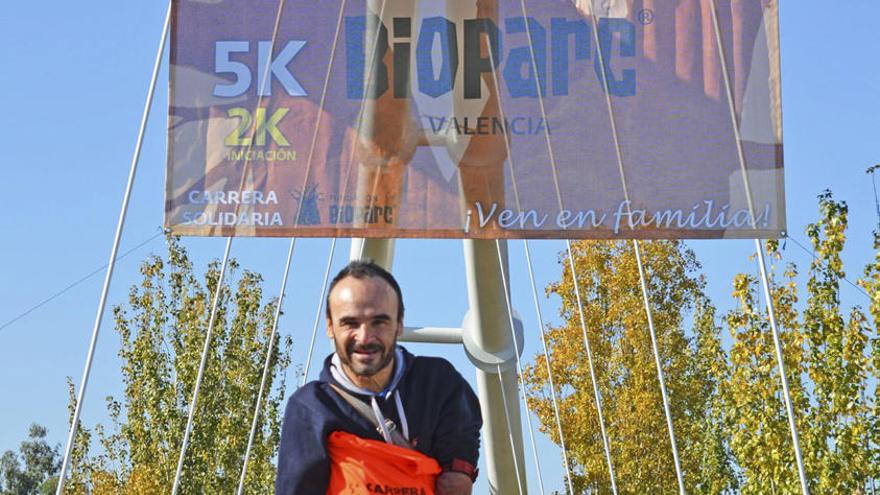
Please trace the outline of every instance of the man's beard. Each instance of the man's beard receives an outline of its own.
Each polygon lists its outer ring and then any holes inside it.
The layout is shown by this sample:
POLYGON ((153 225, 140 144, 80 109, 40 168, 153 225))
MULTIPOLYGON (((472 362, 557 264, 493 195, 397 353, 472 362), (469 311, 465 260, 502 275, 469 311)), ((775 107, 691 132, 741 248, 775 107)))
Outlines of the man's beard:
POLYGON ((394 348, 396 344, 389 349, 379 343, 375 343, 359 345, 352 342, 347 345, 344 353, 339 353, 341 362, 356 375, 362 377, 371 377, 386 367, 392 362, 394 355, 394 348), (366 363, 360 360, 353 358, 353 353, 357 351, 376 352, 378 359, 373 358, 366 363))

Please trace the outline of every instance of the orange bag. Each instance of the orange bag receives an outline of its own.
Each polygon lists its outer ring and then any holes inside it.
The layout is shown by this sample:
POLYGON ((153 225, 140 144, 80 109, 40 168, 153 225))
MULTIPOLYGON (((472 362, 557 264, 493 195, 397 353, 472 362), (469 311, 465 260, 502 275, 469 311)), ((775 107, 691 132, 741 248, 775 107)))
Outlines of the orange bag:
POLYGON ((436 460, 417 451, 374 440, 365 439, 346 432, 336 431, 330 434, 328 440, 328 449, 331 463, 328 495, 363 495, 384 494, 407 495, 433 495, 435 491, 435 480, 441 469, 436 460))

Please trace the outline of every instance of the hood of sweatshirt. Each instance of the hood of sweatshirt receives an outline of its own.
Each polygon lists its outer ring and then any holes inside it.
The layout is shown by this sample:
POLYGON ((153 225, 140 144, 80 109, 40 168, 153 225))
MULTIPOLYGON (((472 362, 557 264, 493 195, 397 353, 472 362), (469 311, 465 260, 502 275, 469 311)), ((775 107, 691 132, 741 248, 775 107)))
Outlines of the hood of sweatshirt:
POLYGON ((394 368, 389 382, 383 390, 379 392, 374 392, 370 390, 362 388, 353 383, 343 370, 340 358, 335 352, 325 361, 325 365, 320 377, 320 381, 325 382, 331 382, 340 386, 349 392, 364 396, 371 397, 375 396, 387 400, 392 395, 397 388, 406 371, 410 355, 399 345, 394 349, 394 368))
POLYGON ((409 441, 409 429, 400 394, 397 388, 408 369, 413 357, 408 351, 398 345, 394 351, 394 368, 389 382, 382 391, 376 392, 362 388, 353 383, 343 370, 340 358, 335 352, 325 360, 324 367, 320 375, 319 381, 335 384, 349 392, 368 399, 383 437, 387 443, 393 443, 391 432, 395 425, 384 417, 376 399, 380 398, 384 401, 393 398, 401 423, 401 432, 405 440, 409 441))

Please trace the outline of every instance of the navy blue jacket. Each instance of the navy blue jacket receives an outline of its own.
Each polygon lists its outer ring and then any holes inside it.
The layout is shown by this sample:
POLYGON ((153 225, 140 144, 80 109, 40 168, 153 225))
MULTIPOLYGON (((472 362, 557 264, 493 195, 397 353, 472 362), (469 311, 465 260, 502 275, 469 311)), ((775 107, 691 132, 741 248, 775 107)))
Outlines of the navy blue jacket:
MULTIPOLYGON (((482 423, 479 401, 469 385, 447 360, 431 357, 415 357, 403 348, 405 371, 397 387, 416 450, 433 458, 446 470, 463 460, 476 468, 479 452, 479 436, 482 423)), ((340 430, 365 438, 384 441, 375 427, 329 386, 329 382, 336 383, 330 372, 331 355, 326 359, 319 380, 311 382, 296 391, 288 401, 282 427, 275 491, 276 495, 326 495, 329 481, 330 463, 326 443, 329 433, 340 430)), ((401 425, 393 397, 389 397, 387 401, 377 397, 383 416, 401 425)), ((369 405, 370 397, 353 394, 369 405)))

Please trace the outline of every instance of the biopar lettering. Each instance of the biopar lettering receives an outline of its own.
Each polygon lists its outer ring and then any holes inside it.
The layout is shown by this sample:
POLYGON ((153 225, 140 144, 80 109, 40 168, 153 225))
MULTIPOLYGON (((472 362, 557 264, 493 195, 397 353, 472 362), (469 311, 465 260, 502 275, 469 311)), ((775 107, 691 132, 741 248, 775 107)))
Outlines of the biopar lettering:
MULTIPOLYGON (((375 16, 347 16, 345 20, 345 46, 347 74, 347 95, 348 99, 378 98, 390 90, 395 98, 411 97, 412 54, 415 50, 415 85, 420 93, 433 97, 445 95, 456 89, 456 76, 459 70, 463 70, 463 98, 468 99, 482 99, 482 75, 492 72, 502 65, 502 79, 511 96, 538 98, 527 32, 530 33, 542 95, 568 96, 572 57, 574 62, 592 60, 597 83, 602 89, 602 62, 592 44, 592 26, 583 19, 550 18, 549 27, 532 17, 510 17, 498 24, 487 18, 464 19, 461 25, 441 16, 422 18, 418 37, 412 37, 413 19, 409 17, 393 17, 391 30, 375 16), (367 28, 378 25, 378 36, 372 68, 367 72, 366 55, 373 52, 373 43, 367 41, 367 28), (482 35, 488 36, 492 53, 482 57, 480 46, 482 35), (442 63, 435 69, 434 53, 438 44, 442 63), (385 54, 393 45, 393 59, 390 65, 385 61, 385 54), (373 81, 365 92, 365 74, 371 74, 373 81), (463 29, 463 46, 459 47, 458 29, 463 29), (389 88, 390 76, 393 76, 393 88, 389 88), (504 47, 509 43, 511 47, 505 52, 504 47)), ((603 18, 598 20, 598 38, 608 77, 608 90, 613 96, 626 97, 636 95, 636 70, 631 68, 619 69, 613 59, 636 56, 636 28, 629 20, 620 18, 603 18)))

